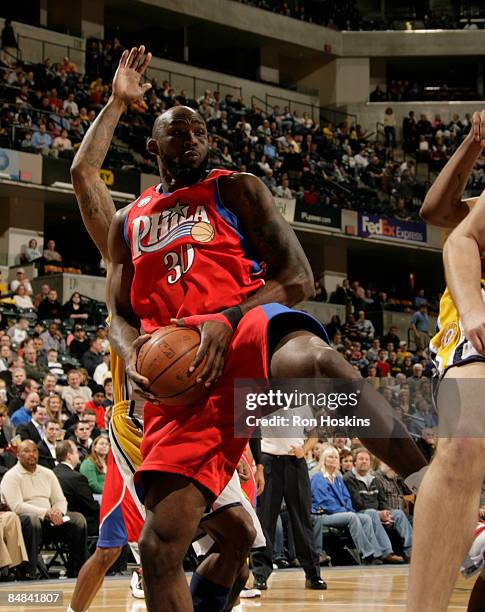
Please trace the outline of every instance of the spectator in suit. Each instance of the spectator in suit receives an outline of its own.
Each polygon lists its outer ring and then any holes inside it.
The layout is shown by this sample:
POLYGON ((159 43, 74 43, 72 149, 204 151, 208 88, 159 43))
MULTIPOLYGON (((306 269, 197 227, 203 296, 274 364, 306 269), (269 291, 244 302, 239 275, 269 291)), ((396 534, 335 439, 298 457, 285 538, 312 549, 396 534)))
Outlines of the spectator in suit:
POLYGON ((46 426, 44 439, 39 442, 37 446, 38 447, 39 457, 38 461, 39 465, 53 470, 57 463, 56 450, 56 444, 59 436, 60 426, 56 421, 49 421, 46 426))
POLYGON ((94 498, 86 476, 76 470, 79 464, 79 452, 77 447, 72 440, 64 440, 57 445, 57 457, 58 465, 53 469, 58 479, 68 504, 68 508, 72 511, 81 513, 86 519, 88 531, 88 535, 97 535, 99 530, 99 513, 100 509, 99 504, 94 498))
POLYGON ((81 463, 88 455, 92 445, 93 441, 90 435, 90 427, 88 423, 80 421, 75 427, 74 433, 70 437, 74 442, 78 449, 81 463))
POLYGON ((15 411, 11 418, 12 425, 13 425, 17 428, 21 425, 26 424, 31 422, 32 416, 33 411, 35 407, 39 406, 40 402, 39 396, 37 392, 32 392, 28 394, 22 407, 15 411))
MULTIPOLYGON (((394 530, 403 539, 403 550, 406 561, 410 557, 412 541, 412 527, 402 510, 391 510, 387 506, 383 491, 378 480, 371 471, 371 455, 365 448, 357 448, 354 454, 354 468, 345 474, 344 480, 349 490, 354 508, 359 512, 363 512, 369 515, 373 521, 374 531, 378 540, 384 547, 393 550, 386 530, 394 530)), ((387 561, 393 563, 400 563, 405 559, 390 552, 387 561)))
POLYGON ((0 491, 10 509, 20 515, 24 539, 28 551, 30 575, 35 576, 38 553, 44 539, 63 539, 69 547, 69 560, 66 568, 68 577, 75 577, 88 556, 86 529, 86 521, 81 514, 68 511, 67 503, 58 480, 53 471, 38 465, 38 449, 32 440, 25 440, 18 447, 18 463, 6 473, 0 484, 0 491), (67 515, 70 520, 63 520, 67 515))
POLYGON ((36 445, 45 437, 44 426, 47 420, 47 410, 41 403, 32 408, 32 417, 30 422, 17 427, 16 432, 20 436, 23 441, 28 439, 33 440, 36 445))

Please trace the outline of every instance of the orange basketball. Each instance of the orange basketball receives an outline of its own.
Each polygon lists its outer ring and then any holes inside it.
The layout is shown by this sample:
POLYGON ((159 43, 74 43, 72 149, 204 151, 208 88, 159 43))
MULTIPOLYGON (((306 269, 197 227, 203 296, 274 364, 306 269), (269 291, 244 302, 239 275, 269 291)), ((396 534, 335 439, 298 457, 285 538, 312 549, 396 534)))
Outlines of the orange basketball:
POLYGON ((197 329, 173 326, 168 326, 156 330, 150 339, 140 347, 137 358, 137 370, 140 374, 148 379, 150 383, 147 390, 158 398, 163 404, 172 405, 185 405, 197 402, 208 393, 208 389, 201 383, 196 383, 197 377, 205 365, 205 358, 195 371, 189 374, 188 370, 194 359, 200 345, 200 335, 197 329))

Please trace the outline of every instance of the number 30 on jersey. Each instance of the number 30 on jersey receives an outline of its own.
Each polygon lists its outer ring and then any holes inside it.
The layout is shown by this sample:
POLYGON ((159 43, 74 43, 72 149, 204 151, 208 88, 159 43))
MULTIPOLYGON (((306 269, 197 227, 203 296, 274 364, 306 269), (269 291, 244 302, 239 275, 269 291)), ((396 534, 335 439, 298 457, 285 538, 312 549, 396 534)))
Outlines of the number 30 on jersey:
POLYGON ((168 284, 174 284, 179 281, 183 274, 187 273, 193 263, 195 256, 195 252, 193 246, 189 244, 182 244, 177 251, 171 251, 165 254, 163 262, 167 267, 168 274, 167 278, 168 284))

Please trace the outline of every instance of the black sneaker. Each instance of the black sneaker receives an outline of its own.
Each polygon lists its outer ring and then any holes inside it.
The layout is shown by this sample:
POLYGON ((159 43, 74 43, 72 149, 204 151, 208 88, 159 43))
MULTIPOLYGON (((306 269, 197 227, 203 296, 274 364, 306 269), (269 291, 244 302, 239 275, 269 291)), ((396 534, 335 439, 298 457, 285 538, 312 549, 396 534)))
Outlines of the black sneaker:
POLYGON ((274 565, 276 565, 278 569, 286 569, 290 567, 290 563, 284 558, 279 558, 273 561, 274 565))
POLYGON ((267 590, 267 582, 265 578, 260 576, 254 576, 253 587, 254 589, 263 590, 267 590))
POLYGON ((327 586, 326 582, 319 577, 317 576, 313 576, 315 577, 307 577, 305 581, 305 588, 315 590, 327 590, 327 586))

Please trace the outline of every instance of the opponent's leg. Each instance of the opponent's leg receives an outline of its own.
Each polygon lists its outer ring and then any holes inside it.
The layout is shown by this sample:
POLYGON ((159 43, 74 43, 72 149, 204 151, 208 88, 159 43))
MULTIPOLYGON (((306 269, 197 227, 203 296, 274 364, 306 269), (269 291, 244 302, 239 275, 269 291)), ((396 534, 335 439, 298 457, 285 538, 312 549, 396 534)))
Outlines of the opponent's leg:
MULTIPOLYGON (((479 504, 480 489, 485 475, 483 459, 485 455, 485 438, 471 438, 455 437, 439 439, 435 457, 422 483, 415 508, 414 521, 414 540, 408 588, 408 612, 431 610, 438 612, 446 611, 458 573, 460 565, 472 542, 479 504)), ((456 406, 456 411, 468 417, 469 421, 478 424, 483 416, 483 398, 478 388, 473 394, 473 379, 485 379, 485 364, 473 363, 450 370, 441 385, 438 397, 438 406, 448 404, 448 387, 442 392, 444 382, 451 378, 460 378, 454 382, 460 390, 457 401, 462 405, 456 406)))
POLYGON ((78 575, 70 606, 73 612, 85 612, 88 608, 102 585, 106 574, 109 569, 118 558, 123 547, 105 548, 101 548, 97 547, 95 552, 86 562, 82 567, 78 575))
MULTIPOLYGON (((382 432, 383 438, 367 438, 359 435, 364 445, 374 454, 404 478, 426 467, 426 460, 400 420, 385 399, 370 385, 362 385, 358 408, 358 416, 363 418, 368 417, 375 428, 382 432)), ((271 360, 271 377, 276 378, 314 378, 361 379, 361 374, 336 351, 320 338, 308 331, 297 331, 289 334, 280 341, 273 353, 271 360)))
POLYGON ((183 560, 193 538, 211 495, 193 481, 180 475, 157 472, 143 473, 143 484, 147 514, 145 524, 140 537, 139 547, 142 563, 147 609, 152 612, 189 612, 193 610, 192 600, 183 569, 183 560))

